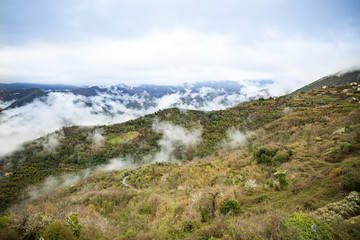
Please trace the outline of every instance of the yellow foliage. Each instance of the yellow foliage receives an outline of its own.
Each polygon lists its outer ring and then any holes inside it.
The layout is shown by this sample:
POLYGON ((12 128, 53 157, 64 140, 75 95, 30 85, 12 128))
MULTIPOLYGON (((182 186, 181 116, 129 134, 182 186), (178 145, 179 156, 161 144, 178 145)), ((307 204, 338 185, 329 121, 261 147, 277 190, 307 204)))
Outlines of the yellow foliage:
POLYGON ((332 169, 329 175, 330 175, 331 178, 334 178, 343 174, 345 172, 340 168, 332 168, 332 169))

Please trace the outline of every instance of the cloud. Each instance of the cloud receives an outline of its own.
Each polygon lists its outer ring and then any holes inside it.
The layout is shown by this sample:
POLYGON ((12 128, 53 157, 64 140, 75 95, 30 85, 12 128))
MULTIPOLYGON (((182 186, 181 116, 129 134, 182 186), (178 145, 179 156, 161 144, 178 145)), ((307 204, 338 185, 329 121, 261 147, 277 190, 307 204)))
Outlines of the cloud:
POLYGON ((250 133, 243 133, 240 131, 234 128, 232 128, 227 131, 227 139, 224 140, 222 144, 222 146, 226 148, 233 149, 240 148, 246 146, 248 142, 247 141, 248 137, 252 134, 250 133))
POLYGON ((85 169, 85 170, 80 171, 80 173, 70 173, 64 174, 60 176, 54 177, 56 176, 51 176, 45 179, 41 184, 35 185, 31 185, 27 188, 25 192, 29 195, 30 198, 35 198, 39 195, 43 193, 48 192, 58 187, 69 185, 78 181, 90 175, 93 172, 89 169, 85 169))
POLYGON ((137 166, 135 165, 133 160, 129 158, 127 159, 118 158, 114 158, 109 161, 109 163, 102 165, 98 166, 95 171, 104 171, 119 170, 127 168, 132 168, 137 166))
POLYGON ((51 176, 47 177, 44 181, 39 184, 35 185, 31 185, 27 187, 26 192, 30 198, 35 198, 40 195, 47 192, 51 191, 56 188, 73 184, 97 172, 104 171, 119 170, 127 168, 132 168, 137 166, 129 159, 124 159, 116 158, 111 160, 110 158, 109 163, 97 166, 96 168, 88 168, 72 173, 66 173, 59 176, 51 176))
POLYGON ((292 113, 292 109, 289 107, 285 107, 283 110, 283 115, 286 116, 292 113))
POLYGON ((241 36, 229 33, 225 34, 203 32, 187 28, 177 28, 170 30, 154 30, 147 34, 136 38, 95 37, 76 42, 53 43, 43 42, 37 42, 16 46, 5 46, 0 49, 0 76, 4 79, 14 79, 23 81, 52 82, 75 84, 88 84, 107 85, 121 83, 129 84, 152 83, 161 84, 191 82, 209 80, 237 80, 272 79, 292 90, 302 83, 307 83, 340 69, 359 63, 360 50, 352 43, 351 39, 343 39, 336 42, 326 42, 315 39, 292 35, 288 36, 274 30, 263 31, 261 40, 248 42, 241 36))
MULTIPOLYGON (((163 134, 162 138, 157 142, 160 147, 160 151, 154 154, 148 155, 144 157, 142 162, 156 162, 175 161, 174 153, 178 147, 183 147, 186 149, 190 147, 195 146, 201 141, 201 129, 197 128, 196 129, 188 130, 180 126, 175 125, 168 122, 161 122, 155 121, 153 125, 153 130, 163 134)), ((108 163, 100 165, 95 168, 88 168, 75 173, 67 173, 60 176, 51 176, 47 178, 41 183, 37 185, 32 185, 27 188, 26 193, 28 193, 29 197, 34 198, 43 193, 48 192, 58 187, 69 185, 74 183, 90 175, 100 171, 105 171, 118 170, 136 167, 135 161, 129 157, 125 158, 118 158, 110 159, 108 163)), ((47 140, 50 139, 61 136, 61 134, 54 134, 47 136, 47 140)), ((99 133, 96 130, 93 136, 99 133)), ((50 140, 46 142, 53 141, 54 140, 50 140)))
MULTIPOLYGON (((266 92, 259 92, 264 88, 269 88, 273 85, 259 86, 256 84, 247 84, 238 92, 226 92, 222 89, 199 88, 199 91, 192 91, 189 89, 184 92, 174 92, 170 94, 159 97, 152 97, 145 93, 139 95, 117 94, 119 95, 102 94, 91 97, 86 97, 69 93, 53 92, 24 106, 6 110, 0 113, 0 157, 4 156, 13 152, 18 149, 25 142, 38 138, 55 131, 65 126, 79 125, 84 126, 104 125, 123 122, 143 116, 157 111, 163 109, 174 107, 185 109, 202 110, 209 111, 222 109, 233 106, 254 97, 270 97, 266 92), (134 102, 138 103, 137 107, 131 107, 134 102)), ((101 134, 101 130, 96 130, 89 138, 93 143, 95 147, 99 147, 103 139, 101 134)), ((50 146, 55 145, 56 139, 49 138, 47 144, 50 146)))
POLYGON ((57 132, 46 135, 42 143, 43 149, 45 152, 50 153, 56 150, 59 145, 59 139, 60 141, 63 137, 64 139, 64 133, 61 131, 57 131, 57 132))
POLYGON ((88 139, 92 142, 92 146, 96 148, 100 147, 104 142, 105 141, 105 137, 102 136, 102 131, 103 133, 102 129, 96 129, 92 134, 88 136, 88 139))
POLYGON ((175 125, 168 122, 161 122, 155 121, 153 125, 153 130, 164 135, 162 137, 158 142, 159 147, 160 145, 160 151, 153 156, 151 156, 152 162, 157 162, 176 161, 173 155, 177 148, 182 147, 186 149, 196 146, 201 140, 201 135, 202 133, 200 128, 192 129, 193 130, 188 130, 180 126, 175 125))

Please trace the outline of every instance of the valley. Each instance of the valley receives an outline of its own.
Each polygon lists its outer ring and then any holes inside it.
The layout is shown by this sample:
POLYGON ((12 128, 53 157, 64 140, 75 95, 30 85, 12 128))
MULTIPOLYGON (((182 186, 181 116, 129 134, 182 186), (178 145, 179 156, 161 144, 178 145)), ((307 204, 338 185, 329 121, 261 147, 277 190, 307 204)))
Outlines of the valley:
POLYGON ((360 223, 360 170, 360 92, 345 82, 340 85, 300 92, 275 98, 259 98, 223 110, 205 111, 171 108, 158 111, 124 123, 91 127, 69 126, 25 144, 23 148, 1 159, 1 203, 0 234, 8 239, 36 239, 50 234, 54 231, 70 232, 69 239, 283 239, 311 239, 311 224, 317 225, 316 239, 358 239, 360 223))

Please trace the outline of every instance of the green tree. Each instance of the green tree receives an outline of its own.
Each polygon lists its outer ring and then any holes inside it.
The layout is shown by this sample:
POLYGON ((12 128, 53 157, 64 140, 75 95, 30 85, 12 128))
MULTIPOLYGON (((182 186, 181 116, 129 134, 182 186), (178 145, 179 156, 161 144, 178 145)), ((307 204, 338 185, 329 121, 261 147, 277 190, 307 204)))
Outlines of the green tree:
POLYGON ((57 221, 48 225, 48 227, 47 227, 42 235, 43 238, 47 240, 74 240, 74 237, 69 228, 62 223, 57 221))

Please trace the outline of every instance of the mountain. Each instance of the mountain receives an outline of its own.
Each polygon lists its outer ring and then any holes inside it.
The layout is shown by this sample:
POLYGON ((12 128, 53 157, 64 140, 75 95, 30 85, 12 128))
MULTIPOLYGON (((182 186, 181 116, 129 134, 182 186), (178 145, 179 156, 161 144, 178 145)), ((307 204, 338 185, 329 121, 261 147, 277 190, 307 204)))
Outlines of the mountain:
MULTIPOLYGON (((37 94, 33 91, 46 91, 48 93, 72 93, 79 96, 92 97, 106 95, 118 99, 121 103, 125 99, 132 98, 131 102, 133 103, 127 106, 131 107, 135 106, 136 108, 143 107, 147 108, 156 106, 159 99, 165 96, 176 95, 181 95, 178 102, 176 103, 177 105, 188 104, 186 105, 194 104, 199 107, 204 106, 205 102, 213 101, 220 97, 224 97, 224 101, 226 101, 226 95, 236 95, 246 97, 246 93, 241 92, 244 86, 234 81, 222 81, 218 82, 204 82, 192 84, 184 84, 184 86, 177 86, 143 85, 136 87, 131 87, 124 85, 116 85, 108 87, 101 87, 97 86, 87 87, 79 87, 60 85, 21 84, 0 84, 0 93, 2 93, 0 100, 4 102, 9 101, 21 101, 17 103, 8 104, 8 108, 12 108, 21 106, 34 100, 38 97, 44 96, 46 94, 37 94), (33 96, 25 99, 16 96, 18 93, 27 94, 33 96), (140 99, 146 100, 146 104, 140 103, 140 99), (34 86, 38 87, 35 90, 34 86)), ((270 83, 273 83, 270 81, 258 81, 262 87, 270 83)), ((233 103, 227 102, 227 106, 233 103)), ((264 94, 259 95, 264 97, 264 94)))
POLYGON ((12 83, 8 84, 4 83, 0 83, 0 91, 8 91, 22 89, 36 88, 40 89, 44 91, 62 91, 75 89, 80 88, 75 86, 70 85, 54 84, 44 84, 24 83, 12 83))
POLYGON ((165 109, 123 123, 91 127, 69 126, 25 144, 22 148, 10 155, 0 158, 0 195, 1 203, 0 234, 6 239, 30 239, 49 238, 53 234, 67 234, 68 239, 288 239, 312 239, 312 225, 316 225, 317 230, 314 237, 318 239, 358 239, 360 226, 360 155, 360 93, 347 84, 333 88, 317 90, 287 96, 249 101, 230 108, 214 111, 187 110, 176 108, 165 109))
POLYGON ((307 85, 299 89, 292 93, 306 92, 309 91, 313 89, 319 89, 323 87, 324 86, 331 87, 348 84, 352 82, 360 82, 360 70, 353 70, 355 71, 341 72, 326 76, 307 85))
POLYGON ((34 88, 29 88, 25 89, 20 89, 5 91, 0 91, 0 101, 7 103, 3 105, 3 109, 0 109, 0 111, 13 108, 20 107, 32 102, 33 101, 47 95, 48 94, 40 89, 34 88))
POLYGON ((181 86, 168 86, 144 85, 133 87, 121 84, 108 87, 95 86, 64 91, 47 91, 36 89, 22 89, 11 91, 2 91, 0 99, 0 109, 2 109, 0 116, 0 157, 10 153, 21 147, 24 142, 32 140, 57 130, 65 126, 80 125, 87 126, 120 123, 165 109, 174 107, 186 109, 210 111, 228 108, 245 101, 258 98, 266 98, 270 96, 268 89, 272 83, 257 83, 245 85, 230 81, 222 82, 207 82, 181 86), (19 92, 27 93, 26 97, 22 96, 19 92))

